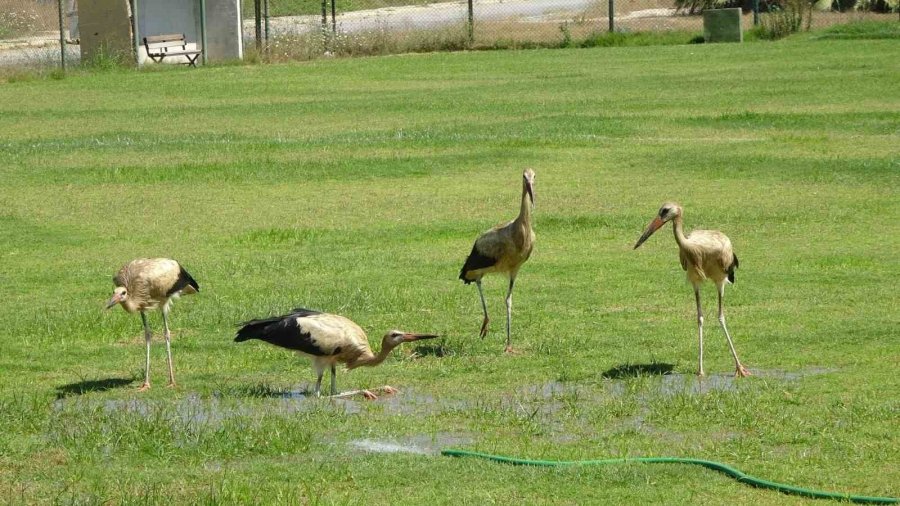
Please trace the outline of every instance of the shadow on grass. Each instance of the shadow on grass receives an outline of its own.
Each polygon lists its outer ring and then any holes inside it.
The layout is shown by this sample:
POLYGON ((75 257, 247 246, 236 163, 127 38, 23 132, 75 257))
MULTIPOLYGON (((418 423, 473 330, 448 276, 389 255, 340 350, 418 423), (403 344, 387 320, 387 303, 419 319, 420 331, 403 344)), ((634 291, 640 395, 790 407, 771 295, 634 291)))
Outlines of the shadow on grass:
POLYGON ((57 399, 62 399, 70 396, 81 395, 92 392, 101 392, 117 388, 121 388, 134 382, 134 378, 108 378, 96 380, 87 380, 64 385, 57 387, 57 399))
POLYGON ((424 344, 413 347, 413 353, 417 356, 421 357, 430 356, 439 357, 451 356, 455 354, 455 352, 443 343, 434 345, 430 344, 424 344))
POLYGON ((675 365, 666 363, 652 363, 650 364, 624 364, 616 366, 603 372, 601 377, 611 379, 619 379, 640 377, 644 376, 667 375, 672 373, 675 365))

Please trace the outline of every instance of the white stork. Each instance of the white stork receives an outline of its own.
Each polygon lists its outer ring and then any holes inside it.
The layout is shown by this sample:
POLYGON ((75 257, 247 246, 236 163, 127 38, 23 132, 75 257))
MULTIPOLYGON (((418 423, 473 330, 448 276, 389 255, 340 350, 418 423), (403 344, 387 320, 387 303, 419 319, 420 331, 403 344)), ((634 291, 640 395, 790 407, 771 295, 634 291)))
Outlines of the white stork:
POLYGON ((465 284, 476 283, 484 315, 480 335, 483 339, 487 333, 489 318, 482 288, 482 276, 491 273, 505 273, 509 279, 508 293, 505 300, 507 315, 505 352, 514 352, 510 344, 512 292, 518 271, 531 254, 535 239, 535 234, 532 227, 532 213, 534 205, 534 170, 526 169, 523 174, 520 213, 513 221, 493 227, 477 238, 470 253, 461 270, 459 277, 465 284))
POLYGON ((113 278, 115 287, 113 295, 106 305, 107 310, 118 303, 129 313, 140 312, 143 325, 146 348, 145 380, 139 390, 143 391, 150 388, 150 347, 152 334, 145 312, 159 307, 162 313, 166 345, 169 380, 168 386, 174 387, 175 383, 170 341, 171 337, 167 319, 172 300, 183 294, 193 294, 199 292, 199 285, 177 261, 166 258, 140 258, 132 261, 124 265, 113 278))
MULTIPOLYGON (((348 370, 363 366, 373 367, 383 362, 395 347, 403 343, 439 337, 431 334, 420 334, 391 330, 384 335, 381 349, 376 355, 370 348, 366 334, 356 323, 342 316, 298 308, 289 314, 260 320, 253 320, 243 323, 235 338, 236 342, 258 339, 312 358, 317 377, 314 394, 319 397, 325 368, 331 367, 331 396, 346 396, 361 392, 367 399, 376 399, 375 394, 368 390, 356 391, 338 394, 336 383, 336 363, 344 363, 348 370)), ((391 386, 381 388, 388 393, 397 392, 391 386)))
POLYGON ((669 221, 674 221, 674 235, 679 248, 680 261, 694 290, 696 302, 699 343, 699 376, 704 376, 703 357, 703 317, 700 298, 700 288, 703 281, 708 279, 716 283, 718 294, 718 319, 727 339, 736 367, 736 376, 744 377, 752 374, 741 364, 726 325, 723 304, 724 290, 726 282, 735 283, 735 271, 740 263, 733 251, 730 239, 720 231, 710 230, 694 230, 686 236, 683 229, 683 208, 676 203, 668 202, 662 205, 658 213, 634 246, 635 250, 657 230, 669 221))

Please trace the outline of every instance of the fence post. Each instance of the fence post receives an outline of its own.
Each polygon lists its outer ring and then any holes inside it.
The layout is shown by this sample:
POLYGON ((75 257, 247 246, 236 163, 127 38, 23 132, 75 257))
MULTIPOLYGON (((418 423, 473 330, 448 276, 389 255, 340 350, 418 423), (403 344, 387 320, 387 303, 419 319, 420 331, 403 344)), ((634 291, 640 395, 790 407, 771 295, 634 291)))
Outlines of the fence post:
POLYGON ((468 20, 467 24, 468 34, 468 40, 470 44, 474 42, 474 13, 473 0, 468 0, 467 4, 468 12, 468 20))
POLYGON ((327 29, 327 0, 322 0, 321 6, 322 18, 322 31, 324 36, 327 29))
POLYGON ((265 51, 266 56, 268 57, 270 52, 270 33, 269 10, 269 0, 263 0, 264 18, 264 29, 265 51))
POLYGON ((752 9, 753 7, 753 22, 754 26, 758 26, 760 22, 759 17, 759 0, 753 0, 752 9))
POLYGON ((58 0, 58 9, 59 25, 60 35, 59 40, 60 46, 61 70, 65 73, 66 67, 65 42, 65 26, 63 14, 63 0, 58 0))
POLYGON ((608 0, 608 9, 609 31, 611 33, 615 31, 615 0, 608 0))
POLYGON ((200 0, 200 20, 201 42, 201 46, 202 54, 201 52, 202 64, 205 65, 208 63, 208 49, 206 19, 206 0, 200 0))
POLYGON ((261 7, 261 0, 254 0, 254 10, 255 32, 255 40, 257 52, 260 55, 262 51, 262 28, 261 24, 262 20, 261 7))
POLYGON ((331 8, 332 26, 332 30, 333 34, 336 34, 336 0, 331 0, 331 8))

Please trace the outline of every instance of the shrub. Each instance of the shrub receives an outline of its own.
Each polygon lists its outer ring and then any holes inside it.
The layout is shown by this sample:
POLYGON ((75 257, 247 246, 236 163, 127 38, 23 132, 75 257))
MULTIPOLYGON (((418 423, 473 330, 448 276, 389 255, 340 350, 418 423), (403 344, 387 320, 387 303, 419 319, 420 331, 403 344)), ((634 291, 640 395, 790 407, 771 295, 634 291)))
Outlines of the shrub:
POLYGON ((812 12, 812 4, 807 0, 784 0, 781 5, 770 5, 769 12, 761 15, 758 33, 760 38, 776 40, 798 32, 802 29, 809 30, 812 12))

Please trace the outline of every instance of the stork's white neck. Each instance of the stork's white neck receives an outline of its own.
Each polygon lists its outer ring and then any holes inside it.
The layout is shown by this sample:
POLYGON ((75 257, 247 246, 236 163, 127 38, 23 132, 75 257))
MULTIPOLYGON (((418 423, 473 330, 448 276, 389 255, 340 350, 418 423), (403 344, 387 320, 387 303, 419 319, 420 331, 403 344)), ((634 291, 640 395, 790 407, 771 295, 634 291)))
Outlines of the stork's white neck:
POLYGON ((523 182, 522 195, 521 199, 520 212, 516 220, 528 226, 531 226, 532 216, 532 204, 527 189, 527 182, 523 182))
POLYGON ((378 354, 369 354, 359 358, 351 364, 347 364, 347 368, 350 369, 363 366, 372 367, 379 365, 390 355, 394 347, 383 346, 378 354))
POLYGON ((687 239, 684 233, 683 226, 683 220, 680 214, 675 217, 673 221, 673 229, 676 241, 680 247, 684 248, 687 244, 687 239))

